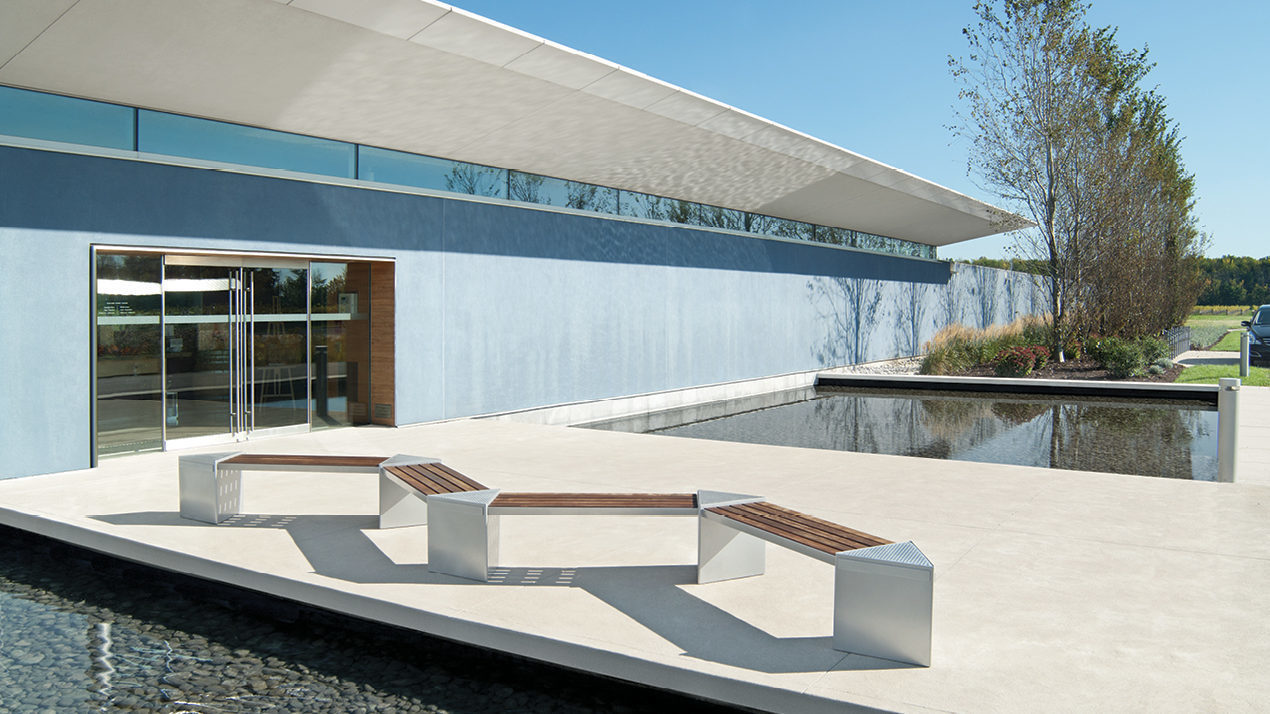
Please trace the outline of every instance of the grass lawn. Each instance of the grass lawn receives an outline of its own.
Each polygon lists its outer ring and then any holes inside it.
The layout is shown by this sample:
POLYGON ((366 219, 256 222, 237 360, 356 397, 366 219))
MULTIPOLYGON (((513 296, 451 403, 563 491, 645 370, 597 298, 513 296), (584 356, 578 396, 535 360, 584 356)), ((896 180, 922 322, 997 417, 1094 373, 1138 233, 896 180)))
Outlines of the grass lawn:
MULTIPOLYGON (((1174 382, 1179 383, 1217 384, 1219 378, 1239 378, 1239 370, 1237 365, 1198 365, 1184 369, 1174 382)), ((1249 376, 1242 381, 1243 385, 1256 386, 1270 386, 1270 368, 1250 367, 1249 376)))
POLYGON ((1241 320, 1251 320, 1251 313, 1240 315, 1203 315, 1191 314, 1184 323, 1188 326, 1221 325, 1230 328, 1239 328, 1241 320))
POLYGON ((1245 333, 1245 330, 1236 330, 1227 333, 1224 337, 1211 348, 1212 350, 1225 351, 1240 351, 1241 335, 1245 333))

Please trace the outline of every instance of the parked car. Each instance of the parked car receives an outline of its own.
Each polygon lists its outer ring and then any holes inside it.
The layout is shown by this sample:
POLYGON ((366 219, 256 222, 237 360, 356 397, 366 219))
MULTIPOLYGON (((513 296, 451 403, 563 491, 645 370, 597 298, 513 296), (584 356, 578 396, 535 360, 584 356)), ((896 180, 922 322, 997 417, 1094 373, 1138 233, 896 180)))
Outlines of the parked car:
POLYGON ((1270 304, 1266 305, 1261 305, 1251 320, 1241 321, 1242 325, 1247 328, 1250 335, 1250 350, 1249 361, 1253 364, 1264 364, 1270 366, 1270 304))

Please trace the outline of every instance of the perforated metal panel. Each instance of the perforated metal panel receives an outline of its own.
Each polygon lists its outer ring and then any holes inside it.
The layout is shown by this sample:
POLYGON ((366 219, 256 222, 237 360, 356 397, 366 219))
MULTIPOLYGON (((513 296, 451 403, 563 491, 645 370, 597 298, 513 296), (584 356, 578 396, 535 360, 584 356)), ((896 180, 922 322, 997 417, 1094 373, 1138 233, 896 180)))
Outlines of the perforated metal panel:
POLYGON ((927 568, 933 568, 933 564, 924 555, 911 541, 900 543, 895 543, 839 553, 838 557, 864 560, 883 561, 890 564, 927 568))

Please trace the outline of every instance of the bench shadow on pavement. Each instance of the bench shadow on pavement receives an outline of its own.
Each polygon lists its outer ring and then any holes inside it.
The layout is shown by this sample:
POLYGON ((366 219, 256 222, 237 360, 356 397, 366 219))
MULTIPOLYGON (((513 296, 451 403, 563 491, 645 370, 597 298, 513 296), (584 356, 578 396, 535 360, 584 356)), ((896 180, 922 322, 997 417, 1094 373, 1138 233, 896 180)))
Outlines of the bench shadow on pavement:
MULTIPOLYGON (((145 511, 90 516, 96 520, 116 526, 161 526, 212 529, 259 529, 286 530, 316 574, 353 583, 370 584, 465 585, 475 587, 576 587, 594 596, 683 650, 684 656, 765 673, 815 672, 836 669, 908 669, 916 666, 832 650, 832 637, 776 637, 689 593, 683 586, 696 586, 696 565, 491 568, 488 584, 428 571, 426 562, 399 564, 388 558, 363 531, 378 528, 376 515, 312 515, 238 514, 215 526, 182 518, 177 512, 145 511)), ((826 631, 832 628, 832 609, 827 607, 823 615, 826 631)), ((426 530, 420 528, 420 540, 426 539, 426 530)))

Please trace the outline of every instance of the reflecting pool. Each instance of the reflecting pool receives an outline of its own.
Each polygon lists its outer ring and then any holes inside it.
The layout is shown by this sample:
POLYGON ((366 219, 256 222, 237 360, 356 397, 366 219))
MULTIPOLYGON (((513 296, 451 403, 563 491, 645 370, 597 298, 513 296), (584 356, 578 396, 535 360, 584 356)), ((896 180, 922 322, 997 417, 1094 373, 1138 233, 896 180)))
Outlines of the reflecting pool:
POLYGON ((637 428, 614 423, 595 426, 685 437, 885 454, 1131 474, 1183 479, 1214 480, 1217 475, 1217 411, 1208 403, 1153 400, 1125 400, 954 392, 837 390, 823 389, 788 392, 778 405, 753 408, 741 401, 725 409, 695 408, 698 412, 682 418, 647 419, 637 428))
POLYGON ((732 711, 701 702, 601 679, 350 618, 100 556, 0 526, 0 712, 144 711, 149 712, 592 712, 664 710, 732 711))

